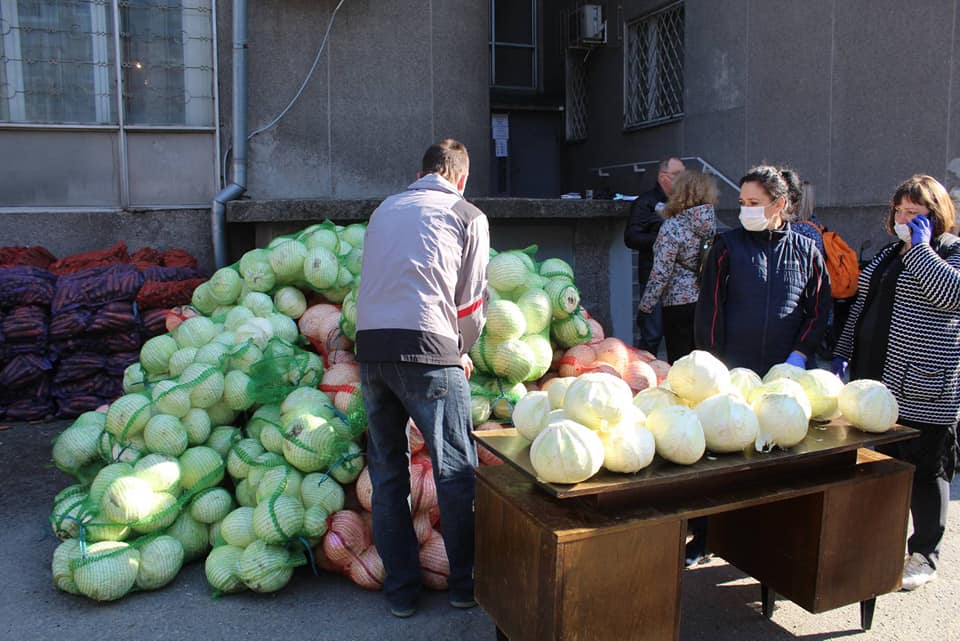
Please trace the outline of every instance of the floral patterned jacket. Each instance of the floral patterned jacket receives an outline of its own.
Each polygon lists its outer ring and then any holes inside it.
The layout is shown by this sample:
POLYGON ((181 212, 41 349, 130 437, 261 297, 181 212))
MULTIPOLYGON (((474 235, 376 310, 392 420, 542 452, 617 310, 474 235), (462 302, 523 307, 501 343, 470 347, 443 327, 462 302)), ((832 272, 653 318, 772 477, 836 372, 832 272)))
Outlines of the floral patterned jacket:
POLYGON ((665 306, 695 303, 699 295, 698 261, 701 239, 714 237, 716 230, 716 218, 713 205, 706 204, 689 208, 666 220, 661 227, 654 245, 654 264, 639 306, 642 312, 649 313, 659 301, 665 306))

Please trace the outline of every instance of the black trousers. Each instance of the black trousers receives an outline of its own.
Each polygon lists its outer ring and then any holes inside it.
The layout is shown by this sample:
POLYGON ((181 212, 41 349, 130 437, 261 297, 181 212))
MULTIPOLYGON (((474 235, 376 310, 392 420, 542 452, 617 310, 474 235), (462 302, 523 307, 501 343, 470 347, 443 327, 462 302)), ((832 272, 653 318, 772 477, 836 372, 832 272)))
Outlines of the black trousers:
POLYGON ((928 559, 932 567, 936 568, 945 528, 950 497, 949 480, 953 478, 957 459, 957 445, 956 426, 931 425, 902 420, 901 424, 921 430, 921 435, 917 438, 877 447, 880 452, 915 465, 910 509, 913 520, 914 531, 908 541, 908 552, 921 554, 928 559))
POLYGON ((696 303, 668 306, 663 306, 662 310, 664 339, 665 339, 668 361, 672 364, 678 359, 688 354, 695 349, 694 336, 694 320, 696 303))

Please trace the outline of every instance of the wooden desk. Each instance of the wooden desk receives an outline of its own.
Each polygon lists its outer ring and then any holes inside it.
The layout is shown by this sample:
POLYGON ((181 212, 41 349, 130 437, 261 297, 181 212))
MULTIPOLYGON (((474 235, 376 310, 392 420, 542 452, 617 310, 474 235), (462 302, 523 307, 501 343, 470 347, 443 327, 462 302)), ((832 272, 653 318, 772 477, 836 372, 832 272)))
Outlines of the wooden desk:
POLYGON ((687 520, 709 515, 709 549, 761 582, 765 614, 769 614, 771 589, 814 613, 861 601, 862 624, 869 628, 875 597, 899 589, 905 546, 913 466, 859 448, 914 436, 915 431, 900 427, 882 435, 868 435, 839 424, 812 431, 805 442, 787 453, 720 455, 687 468, 659 460, 636 476, 602 472, 585 483, 569 486, 538 482, 529 463, 529 445, 512 430, 476 432, 475 439, 509 464, 478 469, 476 510, 476 598, 496 623, 500 638, 523 641, 618 639, 651 641, 678 640, 681 584, 687 520))

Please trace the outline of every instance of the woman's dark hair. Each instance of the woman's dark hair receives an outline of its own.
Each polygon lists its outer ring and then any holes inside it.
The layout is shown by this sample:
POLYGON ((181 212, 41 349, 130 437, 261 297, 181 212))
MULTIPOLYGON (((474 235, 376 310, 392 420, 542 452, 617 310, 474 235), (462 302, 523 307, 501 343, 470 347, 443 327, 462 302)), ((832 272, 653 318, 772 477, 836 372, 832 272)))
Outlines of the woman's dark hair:
POLYGON ((767 194, 773 200, 783 197, 786 203, 782 217, 786 220, 793 220, 802 198, 801 182, 799 176, 795 170, 784 167, 776 167, 768 165, 760 165, 751 168, 740 181, 740 186, 750 182, 757 183, 767 194))

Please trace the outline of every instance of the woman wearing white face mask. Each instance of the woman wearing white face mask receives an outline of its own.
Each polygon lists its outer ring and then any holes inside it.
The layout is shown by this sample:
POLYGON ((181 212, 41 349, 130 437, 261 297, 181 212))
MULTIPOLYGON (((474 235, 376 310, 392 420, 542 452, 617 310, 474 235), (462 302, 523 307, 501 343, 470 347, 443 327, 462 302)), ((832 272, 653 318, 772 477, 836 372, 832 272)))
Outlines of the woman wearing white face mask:
POLYGON ((696 347, 712 352, 729 367, 748 367, 763 376, 774 363, 786 362, 803 368, 813 355, 825 332, 830 295, 829 282, 823 258, 812 240, 791 230, 791 191, 799 192, 799 178, 794 171, 768 166, 753 167, 740 181, 741 227, 719 235, 705 263, 696 313, 696 347))
POLYGON ((861 272, 857 297, 834 351, 833 371, 841 376, 850 364, 850 380, 864 378, 884 381, 899 403, 899 422, 922 431, 920 437, 878 449, 915 465, 911 505, 915 531, 908 541, 908 556, 901 586, 908 591, 935 579, 949 500, 949 482, 957 468, 956 427, 960 412, 960 238, 949 233, 956 220, 955 206, 945 188, 931 176, 917 175, 900 185, 893 196, 886 220, 886 229, 900 239, 881 250, 861 272))

